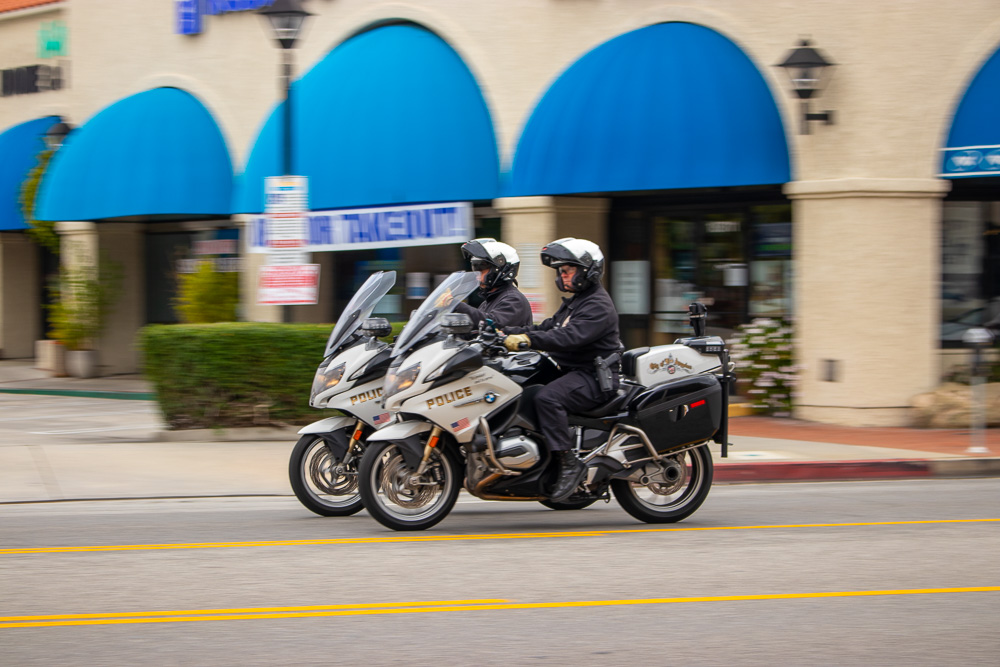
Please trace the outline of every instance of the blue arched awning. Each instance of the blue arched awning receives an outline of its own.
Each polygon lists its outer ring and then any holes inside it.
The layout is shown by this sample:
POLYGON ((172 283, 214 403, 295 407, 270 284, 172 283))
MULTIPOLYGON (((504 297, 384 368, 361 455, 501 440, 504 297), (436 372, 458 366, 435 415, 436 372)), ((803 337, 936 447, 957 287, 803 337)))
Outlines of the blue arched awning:
POLYGON ((771 92, 754 64, 734 43, 711 29, 689 23, 663 23, 627 33, 596 47, 571 66, 555 81, 535 108, 520 137, 505 193, 512 196, 594 192, 629 191, 784 183, 791 179, 785 131, 771 92))
POLYGON ((955 114, 943 153, 941 176, 949 178, 1000 176, 1000 124, 997 114, 1000 103, 1000 49, 985 63, 967 88, 955 114))
POLYGON ((226 215, 230 213, 233 178, 231 159, 220 130, 208 110, 191 94, 175 88, 155 88, 126 98, 102 110, 68 136, 65 144, 55 155, 44 177, 37 203, 36 217, 45 220, 92 220, 128 216, 175 215, 226 215))
MULTIPOLYGON (((293 86, 293 173, 309 177, 309 205, 314 210, 386 204, 490 199, 498 195, 499 163, 492 122, 477 82, 456 52, 435 34, 413 25, 388 25, 358 35, 339 45, 293 86)), ((247 213, 261 212, 264 207, 264 177, 281 174, 283 104, 278 106, 259 133, 236 189, 234 210, 247 213)))
POLYGON ((0 231, 22 230, 27 228, 20 204, 21 187, 28 173, 37 163, 37 155, 45 149, 44 137, 49 128, 59 121, 58 117, 51 116, 30 121, 12 127, 0 134, 0 231))

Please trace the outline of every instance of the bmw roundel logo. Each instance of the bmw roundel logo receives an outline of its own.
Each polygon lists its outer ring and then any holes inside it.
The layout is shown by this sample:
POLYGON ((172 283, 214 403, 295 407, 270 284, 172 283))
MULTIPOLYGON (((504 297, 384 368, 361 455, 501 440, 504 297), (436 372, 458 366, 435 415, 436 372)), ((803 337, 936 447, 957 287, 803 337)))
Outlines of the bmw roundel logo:
POLYGON ((491 392, 487 392, 484 396, 485 402, 491 404, 495 402, 497 398, 497 394, 491 392))

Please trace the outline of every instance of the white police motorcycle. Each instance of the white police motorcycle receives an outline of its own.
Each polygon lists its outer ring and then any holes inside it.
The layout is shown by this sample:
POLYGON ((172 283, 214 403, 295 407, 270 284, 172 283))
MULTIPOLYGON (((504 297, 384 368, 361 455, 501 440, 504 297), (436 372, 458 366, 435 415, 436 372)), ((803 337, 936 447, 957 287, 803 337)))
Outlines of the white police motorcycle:
POLYGON ((357 467, 364 450, 366 437, 392 421, 391 414, 382 405, 383 380, 390 363, 390 345, 378 339, 391 334, 391 327, 387 319, 370 317, 377 303, 395 285, 395 271, 380 272, 371 275, 348 303, 332 331, 312 385, 310 403, 313 408, 338 410, 342 414, 317 421, 299 430, 300 438, 293 449, 289 463, 289 479, 296 496, 307 509, 324 516, 348 516, 360 511, 363 505, 358 492, 357 467))
POLYGON ((397 415, 396 422, 370 436, 358 470, 361 497, 368 512, 382 524, 396 530, 422 530, 437 524, 451 511, 462 485, 476 497, 490 500, 539 501, 555 509, 577 509, 613 495, 630 515, 650 523, 681 521, 698 509, 709 493, 714 471, 708 442, 719 441, 726 456, 728 391, 734 378, 726 346, 720 337, 704 335, 705 306, 692 304, 690 312, 696 335, 668 345, 626 351, 622 356, 621 387, 608 403, 585 413, 570 415, 576 454, 588 469, 585 479, 571 497, 556 504, 548 497, 558 472, 539 429, 533 395, 560 372, 551 358, 535 350, 508 354, 499 335, 488 326, 472 339, 469 316, 450 311, 477 286, 477 274, 457 272, 444 281, 413 315, 396 342, 384 384, 385 407, 397 415))

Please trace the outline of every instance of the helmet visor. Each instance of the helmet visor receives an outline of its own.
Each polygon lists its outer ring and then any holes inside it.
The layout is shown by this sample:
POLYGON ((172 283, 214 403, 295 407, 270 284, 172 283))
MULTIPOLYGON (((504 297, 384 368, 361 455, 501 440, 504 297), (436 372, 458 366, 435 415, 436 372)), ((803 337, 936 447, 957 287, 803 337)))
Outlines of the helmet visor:
POLYGON ((477 272, 494 268, 493 264, 485 260, 478 258, 473 257, 470 261, 470 266, 472 270, 477 272))

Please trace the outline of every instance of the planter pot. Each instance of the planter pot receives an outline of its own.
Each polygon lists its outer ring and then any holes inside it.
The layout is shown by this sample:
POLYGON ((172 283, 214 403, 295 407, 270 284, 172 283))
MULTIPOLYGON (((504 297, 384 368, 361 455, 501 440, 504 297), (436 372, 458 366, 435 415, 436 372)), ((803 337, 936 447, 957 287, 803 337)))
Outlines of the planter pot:
POLYGON ((67 375, 66 366, 66 349, 59 341, 51 340, 37 340, 35 343, 35 367, 41 370, 49 371, 55 376, 61 377, 67 375))
POLYGON ((75 350, 66 352, 66 369, 70 376, 78 378, 92 378, 98 376, 98 354, 96 350, 75 350))

